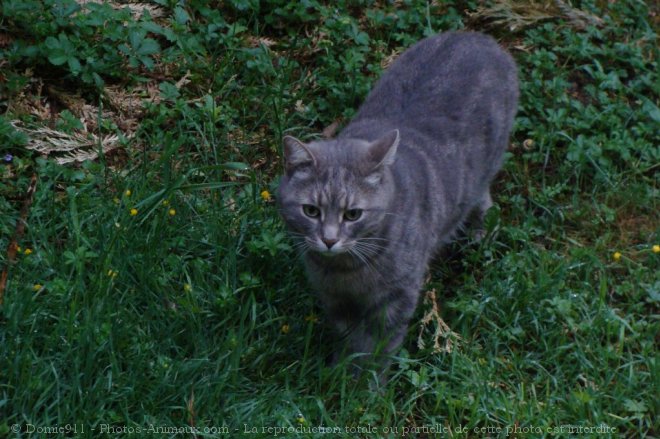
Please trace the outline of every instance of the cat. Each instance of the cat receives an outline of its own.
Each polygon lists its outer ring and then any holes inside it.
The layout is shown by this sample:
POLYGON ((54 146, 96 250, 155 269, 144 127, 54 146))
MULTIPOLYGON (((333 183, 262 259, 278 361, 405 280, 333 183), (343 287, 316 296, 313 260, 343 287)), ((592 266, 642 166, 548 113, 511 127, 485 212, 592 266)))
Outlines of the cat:
POLYGON ((517 108, 518 94, 517 69, 512 57, 489 36, 474 32, 447 32, 424 39, 405 51, 384 73, 354 117, 335 139, 304 142, 288 135, 283 138, 285 169, 277 193, 279 211, 287 227, 302 249, 308 278, 317 293, 328 320, 342 337, 343 352, 340 348, 331 357, 334 364, 342 355, 361 354, 352 357, 355 364, 360 364, 359 356, 374 360, 394 355, 402 343, 417 303, 431 259, 471 217, 481 218, 492 203, 489 186, 502 164, 517 108))

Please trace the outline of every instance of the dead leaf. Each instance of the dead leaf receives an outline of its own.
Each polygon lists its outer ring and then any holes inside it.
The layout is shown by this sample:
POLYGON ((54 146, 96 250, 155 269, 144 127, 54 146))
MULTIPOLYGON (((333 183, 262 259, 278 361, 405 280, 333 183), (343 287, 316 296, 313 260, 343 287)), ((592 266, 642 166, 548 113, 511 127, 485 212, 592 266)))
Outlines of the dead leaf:
POLYGON ((302 100, 297 100, 295 104, 295 110, 300 113, 302 113, 307 111, 307 107, 304 105, 302 100))
POLYGON ((14 39, 11 35, 4 33, 0 32, 0 47, 4 48, 9 46, 14 40, 14 39))
POLYGON ((176 82, 175 86, 178 90, 179 89, 184 86, 191 82, 189 78, 191 74, 190 70, 188 70, 184 76, 176 82))
POLYGON ((325 128, 322 132, 322 136, 326 139, 330 139, 335 136, 336 133, 340 125, 340 120, 335 120, 335 121, 325 128))
POLYGON ((247 37, 247 41, 250 46, 256 48, 262 46, 269 48, 277 43, 276 41, 268 38, 262 37, 256 37, 251 35, 247 37))

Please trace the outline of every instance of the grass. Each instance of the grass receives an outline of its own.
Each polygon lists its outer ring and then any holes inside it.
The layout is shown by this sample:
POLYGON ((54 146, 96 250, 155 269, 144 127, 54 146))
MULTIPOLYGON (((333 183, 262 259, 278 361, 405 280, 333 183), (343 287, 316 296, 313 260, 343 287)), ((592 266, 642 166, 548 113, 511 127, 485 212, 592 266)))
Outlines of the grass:
POLYGON ((555 8, 510 11, 516 26, 506 27, 509 2, 359 2, 319 3, 230 1, 211 7, 204 2, 160 2, 142 15, 107 4, 81 8, 74 2, 6 1, 0 11, 0 265, 9 275, 0 311, 0 436, 46 437, 52 428, 76 429, 86 436, 102 438, 156 431, 163 437, 183 437, 193 426, 201 437, 328 437, 330 432, 341 437, 571 437, 655 437, 658 433, 658 304, 660 300, 660 224, 658 212, 659 110, 657 23, 651 2, 574 1, 570 16, 555 8), (344 367, 324 368, 330 337, 268 193, 274 193, 281 167, 280 140, 284 132, 309 138, 334 123, 344 124, 354 113, 384 65, 413 42, 434 32, 464 28, 489 31, 508 47, 519 64, 522 96, 510 153, 493 189, 496 206, 487 217, 488 236, 480 246, 456 244, 434 263, 427 289, 435 291, 441 318, 461 339, 451 352, 433 352, 434 321, 420 323, 433 307, 421 305, 386 387, 374 391, 370 373, 355 381, 344 367), (43 128, 93 140, 68 152, 53 138, 39 153, 33 149, 43 128), (88 152, 98 157, 92 161, 75 161, 88 152), (496 20, 488 21, 488 10, 497 10, 496 20), (427 348, 416 347, 419 333, 427 348), (13 240, 21 249, 12 255, 13 240))

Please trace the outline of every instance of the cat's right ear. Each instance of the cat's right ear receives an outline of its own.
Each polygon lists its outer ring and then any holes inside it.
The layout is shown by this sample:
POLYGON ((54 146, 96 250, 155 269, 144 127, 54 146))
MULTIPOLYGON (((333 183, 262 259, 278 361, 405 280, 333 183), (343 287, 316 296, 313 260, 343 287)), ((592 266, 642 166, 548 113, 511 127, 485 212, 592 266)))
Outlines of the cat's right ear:
POLYGON ((399 130, 396 129, 389 132, 379 139, 375 141, 368 146, 368 156, 372 167, 371 172, 366 178, 366 182, 374 187, 379 185, 383 174, 383 170, 394 162, 398 146, 400 139, 399 130))
POLYGON ((309 165, 310 166, 316 166, 316 161, 308 146, 299 140, 291 136, 286 136, 283 138, 284 150, 285 167, 287 174, 300 167, 309 165))

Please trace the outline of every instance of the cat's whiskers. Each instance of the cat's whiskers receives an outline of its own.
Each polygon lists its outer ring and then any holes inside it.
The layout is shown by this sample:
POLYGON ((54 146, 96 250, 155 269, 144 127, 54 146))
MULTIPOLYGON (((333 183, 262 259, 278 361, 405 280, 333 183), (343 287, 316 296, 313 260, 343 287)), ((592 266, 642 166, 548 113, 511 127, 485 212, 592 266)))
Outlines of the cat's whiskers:
POLYGON ((357 246, 358 250, 363 254, 371 258, 376 256, 380 253, 381 253, 382 248, 374 247, 370 247, 363 244, 364 245, 357 246))
POLYGON ((377 238, 360 238, 356 240, 357 243, 371 246, 375 246, 384 248, 387 247, 386 243, 389 243, 389 240, 385 239, 377 238))
POLYGON ((382 275, 378 269, 378 265, 374 264, 373 256, 376 254, 363 245, 366 243, 362 243, 358 240, 347 252, 352 255, 362 262, 367 269, 374 275, 382 279, 382 275))
POLYGON ((305 235, 297 232, 289 231, 288 233, 293 241, 292 248, 297 254, 300 259, 304 258, 311 248, 309 243, 307 240, 305 235))
POLYGON ((305 242, 305 240, 304 236, 291 236, 291 238, 294 242, 294 245, 296 245, 302 242, 305 242))
POLYGON ((388 240, 379 238, 361 238, 356 241, 355 246, 359 248, 362 252, 369 256, 375 256, 383 251, 388 247, 385 245, 380 243, 380 241, 388 242, 388 240))
POLYGON ((373 274, 380 276, 378 272, 370 263, 367 257, 360 250, 357 246, 354 246, 348 250, 349 254, 357 258, 363 265, 365 267, 373 274))
POLYGON ((294 243, 292 247, 294 251, 300 252, 300 251, 310 247, 303 241, 299 241, 301 242, 294 243))

